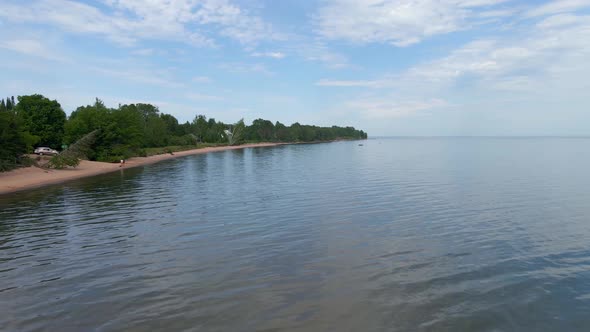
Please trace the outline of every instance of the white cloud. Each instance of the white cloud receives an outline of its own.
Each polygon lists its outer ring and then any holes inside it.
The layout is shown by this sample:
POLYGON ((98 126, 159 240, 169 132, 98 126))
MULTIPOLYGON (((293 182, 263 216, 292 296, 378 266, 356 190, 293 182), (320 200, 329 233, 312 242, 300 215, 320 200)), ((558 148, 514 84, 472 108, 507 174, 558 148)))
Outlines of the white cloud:
POLYGON ((449 33, 467 28, 472 24, 476 24, 478 15, 484 17, 507 15, 507 12, 499 12, 494 6, 505 1, 499 0, 449 0, 445 1, 427 0, 328 0, 325 6, 321 8, 315 18, 318 32, 322 36, 329 39, 339 39, 351 41, 357 43, 389 43, 402 47, 417 43, 425 38, 436 35, 449 33), (474 9, 478 10, 477 15, 474 9))
POLYGON ((501 77, 493 80, 489 80, 486 82, 491 89, 498 90, 502 90, 512 92, 529 92, 534 91, 534 89, 538 87, 534 79, 528 76, 522 76, 517 75, 511 76, 501 77))
POLYGON ((301 40, 293 46, 293 53, 294 53, 308 61, 317 62, 321 63, 332 69, 337 69, 350 68, 351 64, 346 56, 340 53, 335 52, 329 49, 324 43, 305 40, 301 40))
POLYGON ((589 86, 587 78, 590 74, 590 20, 587 15, 559 14, 541 19, 505 35, 475 40, 460 47, 441 58, 421 63, 397 73, 389 73, 369 80, 340 80, 324 79, 315 83, 319 86, 342 87, 353 87, 369 89, 370 96, 365 95, 367 89, 356 95, 348 95, 349 101, 342 104, 348 109, 375 118, 407 115, 431 108, 445 106, 440 100, 451 100, 454 108, 470 109, 477 105, 492 105, 502 98, 506 100, 517 99, 529 104, 538 103, 543 100, 559 101, 576 100, 585 94, 589 86))
POLYGON ((447 87, 462 78, 466 78, 485 81, 496 80, 505 83, 497 84, 505 89, 510 84, 505 84, 506 80, 514 82, 516 76, 521 83, 527 77, 546 77, 550 72, 569 67, 576 64, 580 67, 590 68, 584 56, 590 56, 590 20, 585 16, 568 15, 568 16, 559 15, 550 17, 542 21, 524 37, 514 38, 507 37, 501 38, 475 40, 451 52, 448 56, 412 67, 401 73, 371 80, 343 81, 326 79, 319 81, 315 85, 324 86, 383 88, 392 87, 401 89, 405 87, 428 86, 447 87))
POLYGON ((586 16, 567 14, 557 14, 559 15, 554 15, 547 18, 538 23, 537 27, 545 29, 560 28, 577 24, 590 21, 590 16, 586 16))
POLYGON ((513 38, 509 37, 475 41, 451 53, 448 57, 411 69, 409 73, 417 78, 430 81, 445 80, 452 80, 471 75, 481 78, 490 79, 501 79, 515 75, 521 77, 527 76, 542 79, 546 77, 550 71, 577 63, 583 67, 590 68, 583 56, 590 56, 590 21, 584 16, 554 16, 542 21, 533 29, 529 28, 528 34, 519 38, 513 38))
POLYGON ((527 12, 525 16, 531 17, 549 15, 571 12, 575 11, 579 9, 586 8, 590 7, 590 0, 559 0, 555 1, 552 1, 544 5, 535 8, 527 12))
POLYGON ((100 74, 104 76, 108 76, 133 82, 143 84, 153 85, 166 88, 177 88, 184 87, 184 84, 178 82, 171 78, 169 73, 164 70, 158 70, 147 68, 148 69, 136 68, 111 68, 111 66, 101 66, 94 64, 85 67, 82 69, 100 74))
POLYGON ((218 67, 229 72, 234 73, 238 73, 242 74, 247 73, 259 73, 267 75, 274 75, 274 72, 268 69, 264 64, 256 63, 251 64, 249 63, 243 63, 235 62, 233 63, 223 63, 218 65, 218 67))
POLYGON ((413 115, 419 112, 435 109, 448 106, 447 102, 441 99, 434 99, 426 101, 418 101, 414 100, 404 101, 397 101, 396 98, 366 98, 364 99, 358 99, 346 103, 344 107, 360 112, 365 117, 371 119, 385 119, 413 115))
POLYGON ((23 54, 30 56, 40 57, 48 60, 63 61, 66 59, 62 56, 57 54, 51 49, 40 41, 35 39, 16 39, 10 40, 0 41, 0 48, 6 49, 23 54))
POLYGON ((211 81, 211 79, 209 77, 205 76, 197 76, 192 78, 192 82, 197 83, 210 83, 211 81))
POLYGON ((228 0, 206 0, 200 1, 188 0, 166 1, 132 0, 104 0, 107 9, 103 10, 88 4, 65 0, 35 0, 26 2, 8 1, 0 3, 0 18, 18 24, 23 23, 48 24, 70 33, 94 34, 103 36, 119 45, 132 46, 143 40, 156 40, 175 41, 198 46, 215 46, 214 37, 209 36, 211 30, 246 45, 254 44, 262 40, 278 38, 278 34, 272 31, 271 27, 259 18, 250 14, 228 0))
POLYGON ((376 88, 380 88, 391 85, 389 81, 385 79, 379 80, 338 80, 326 79, 322 79, 316 83, 317 86, 330 87, 353 87, 376 88))
POLYGON ((280 59, 284 58, 286 56, 284 53, 280 52, 255 52, 250 54, 252 55, 250 56, 257 57, 267 57, 271 58, 280 59))
POLYGON ((186 98, 187 98, 194 101, 218 101, 223 100, 223 98, 218 96, 205 94, 191 92, 186 94, 186 98))
POLYGON ((485 18, 500 18, 513 16, 516 12, 516 10, 512 9, 500 9, 498 10, 490 10, 481 12, 477 14, 478 17, 485 18))
POLYGON ((143 49, 138 49, 131 52, 132 54, 140 56, 150 56, 154 54, 155 54, 155 50, 150 48, 147 48, 143 49))

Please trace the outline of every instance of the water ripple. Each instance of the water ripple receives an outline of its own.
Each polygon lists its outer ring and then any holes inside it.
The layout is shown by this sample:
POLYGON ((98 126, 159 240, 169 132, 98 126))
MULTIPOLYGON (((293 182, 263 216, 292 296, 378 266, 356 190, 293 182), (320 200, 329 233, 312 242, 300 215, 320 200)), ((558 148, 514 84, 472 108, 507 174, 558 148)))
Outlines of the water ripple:
POLYGON ((503 140, 491 139, 398 139, 368 140, 362 148, 353 142, 239 150, 187 157, 0 198, 0 317, 0 328, 12 331, 58 330, 62 331, 99 330, 315 331, 470 331, 552 330, 584 331, 590 324, 590 252, 586 239, 590 238, 590 191, 588 140, 503 140))

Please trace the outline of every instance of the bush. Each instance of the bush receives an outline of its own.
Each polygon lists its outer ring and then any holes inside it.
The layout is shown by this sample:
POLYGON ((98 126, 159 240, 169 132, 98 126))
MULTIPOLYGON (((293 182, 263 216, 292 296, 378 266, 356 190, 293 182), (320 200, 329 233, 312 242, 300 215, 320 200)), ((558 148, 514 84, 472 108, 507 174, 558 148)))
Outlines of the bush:
POLYGON ((143 149, 143 148, 138 151, 138 156, 141 157, 147 157, 148 155, 147 151, 145 150, 147 149, 143 149))
POLYGON ((84 136, 69 147, 60 154, 54 157, 48 162, 47 167, 52 168, 58 169, 62 169, 68 167, 78 167, 81 158, 87 158, 88 154, 92 152, 91 146, 95 142, 99 132, 100 131, 96 130, 84 136))
POLYGON ((80 164, 80 159, 75 156, 71 154, 61 154, 53 157, 51 159, 47 164, 47 167, 50 168, 59 169, 63 169, 67 167, 76 167, 80 164))

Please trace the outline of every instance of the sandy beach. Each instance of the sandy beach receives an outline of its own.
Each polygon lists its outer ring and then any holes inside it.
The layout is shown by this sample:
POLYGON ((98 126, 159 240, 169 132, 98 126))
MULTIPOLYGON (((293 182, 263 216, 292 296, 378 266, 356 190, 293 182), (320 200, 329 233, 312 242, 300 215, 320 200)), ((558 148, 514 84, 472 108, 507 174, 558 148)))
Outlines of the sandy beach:
MULTIPOLYGON (((82 160, 79 167, 61 170, 45 169, 37 167, 30 167, 13 170, 8 172, 0 173, 0 195, 9 194, 14 192, 36 188, 49 185, 62 183, 68 181, 107 173, 120 170, 120 165, 116 163, 109 163, 88 161, 82 160)), ((198 149, 176 152, 173 154, 164 154, 147 157, 137 157, 126 160, 124 168, 131 168, 156 163, 160 161, 191 155, 220 151, 258 147, 267 147, 280 145, 283 143, 256 143, 236 146, 210 147, 198 149)))

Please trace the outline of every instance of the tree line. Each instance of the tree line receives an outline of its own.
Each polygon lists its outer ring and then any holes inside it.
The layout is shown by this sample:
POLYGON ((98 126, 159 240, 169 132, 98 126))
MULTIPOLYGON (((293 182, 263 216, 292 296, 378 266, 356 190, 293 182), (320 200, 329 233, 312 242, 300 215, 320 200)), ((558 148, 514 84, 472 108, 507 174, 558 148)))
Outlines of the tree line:
POLYGON ((245 125, 242 120, 232 124, 227 124, 202 115, 197 115, 192 122, 181 123, 172 115, 160 112, 156 106, 142 103, 120 105, 116 108, 109 108, 98 98, 92 105, 80 106, 68 117, 58 102, 37 94, 0 99, 0 170, 7 170, 27 163, 26 154, 31 153, 36 146, 44 146, 59 150, 76 142, 90 133, 94 133, 91 146, 87 151, 87 158, 91 160, 112 162, 131 157, 145 155, 145 148, 173 146, 194 146, 200 143, 239 144, 246 142, 303 142, 326 141, 341 139, 366 139, 368 134, 352 127, 320 127, 295 123, 288 126, 282 123, 261 119, 254 120, 251 125, 245 125))

